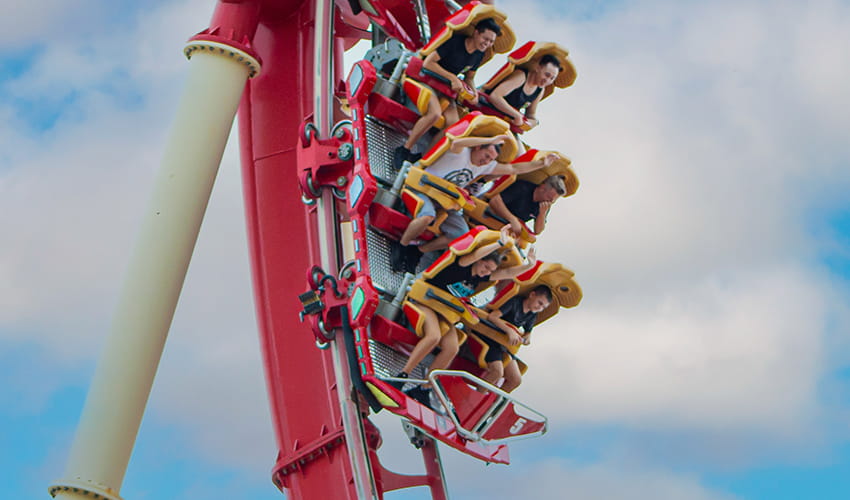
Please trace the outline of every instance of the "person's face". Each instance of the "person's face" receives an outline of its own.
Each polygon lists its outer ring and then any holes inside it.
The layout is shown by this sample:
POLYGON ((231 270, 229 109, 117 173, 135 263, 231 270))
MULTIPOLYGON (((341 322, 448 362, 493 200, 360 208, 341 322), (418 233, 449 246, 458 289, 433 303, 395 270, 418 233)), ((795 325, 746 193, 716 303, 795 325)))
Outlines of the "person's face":
POLYGON ((527 303, 526 305, 531 312, 538 313, 544 311, 550 304, 550 302, 544 295, 533 292, 526 299, 527 303))
POLYGON ((491 260, 487 259, 483 259, 474 263, 472 267, 472 271, 473 275, 480 277, 486 277, 493 273, 497 269, 498 265, 497 263, 491 260))
POLYGON ((536 188, 534 197, 535 201, 542 202, 553 202, 558 199, 559 195, 557 191, 549 185, 545 184, 541 184, 536 188))
POLYGON ((477 31, 473 31, 473 44, 475 49, 483 52, 493 45, 498 35, 492 31, 488 30, 481 32, 477 31))
POLYGON ((470 155, 470 159, 473 165, 478 166, 483 166, 493 161, 498 157, 498 153, 494 145, 486 145, 476 148, 474 148, 470 155))
POLYGON ((538 65, 537 70, 539 86, 545 87, 553 83, 558 75, 560 70, 552 63, 548 63, 544 65, 538 65))

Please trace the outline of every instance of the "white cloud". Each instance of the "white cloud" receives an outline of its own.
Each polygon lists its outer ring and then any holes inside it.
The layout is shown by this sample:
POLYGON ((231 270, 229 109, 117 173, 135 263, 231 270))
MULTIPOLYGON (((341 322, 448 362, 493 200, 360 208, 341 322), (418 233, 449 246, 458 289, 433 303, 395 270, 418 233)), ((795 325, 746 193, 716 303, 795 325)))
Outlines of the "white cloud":
MULTIPOLYGON (((529 364, 528 383, 519 390, 530 399, 538 401, 563 425, 569 422, 617 422, 640 428, 677 430, 686 429, 745 431, 760 435, 791 435, 805 430, 812 422, 817 406, 816 384, 824 369, 824 337, 826 305, 833 298, 822 290, 823 285, 800 272, 777 271, 764 273, 746 273, 670 290, 669 294, 650 301, 621 296, 616 300, 593 304, 593 299, 540 328, 524 358, 529 364)), ((627 293, 640 293, 640 288, 630 288, 627 293)))
MULTIPOLYGON (((606 452, 592 458, 577 460, 559 458, 547 450, 541 449, 540 441, 553 441, 548 437, 539 440, 515 442, 512 446, 513 463, 509 466, 495 465, 487 466, 444 446, 439 447, 449 492, 454 497, 469 499, 504 498, 532 498, 541 500, 571 498, 581 499, 642 500, 647 498, 668 499, 730 500, 734 497, 707 487, 693 474, 672 471, 643 462, 618 451, 606 452)), ((407 442, 395 417, 385 413, 371 417, 382 429, 384 444, 379 450, 380 460, 387 469, 403 474, 422 474, 424 470, 420 453, 407 442)), ((420 499, 431 498, 426 487, 390 492, 387 498, 406 499, 420 499)))
MULTIPOLYGON (((827 334, 830 318, 846 325, 836 306, 839 292, 811 266, 821 244, 806 228, 808 209, 843 197, 849 178, 842 168, 850 158, 843 133, 850 128, 850 62, 837 51, 848 46, 848 6, 826 1, 803 4, 627 4, 583 22, 543 21, 544 12, 520 2, 504 2, 519 36, 562 41, 571 51, 580 76, 575 86, 541 105, 542 128, 529 135, 530 144, 558 148, 572 157, 583 186, 575 197, 559 203, 540 246, 543 257, 574 268, 586 294, 583 304, 540 328, 524 357, 532 367, 518 395, 549 413, 559 429, 613 424, 643 431, 729 436, 747 433, 795 441, 823 416, 816 388, 836 356, 827 352, 841 341, 827 334)), ((0 263, 0 342, 39 341, 47 354, 89 360, 99 350, 163 143, 186 66, 179 51, 185 38, 204 27, 211 5, 197 0, 160 7, 142 17, 128 34, 108 33, 47 48, 28 74, 9 87, 13 95, 26 99, 83 92, 45 136, 33 137, 8 105, 0 105, 0 233, 6 234, 0 263), (142 95, 143 104, 133 109, 99 84, 116 76, 127 79, 142 95)), ((274 452, 254 320, 235 149, 229 148, 215 189, 151 399, 152 414, 181 428, 207 460, 245 469, 270 468, 274 452)), ((645 465, 610 458, 588 465, 547 458, 538 464, 450 477, 450 485, 472 495, 470 484, 492 486, 494 496, 532 478, 541 498, 561 498, 564 484, 576 498, 724 498, 692 477, 670 473, 665 464, 645 465)), ((384 432, 389 446, 404 445, 399 432, 384 432)), ((457 456, 450 461, 466 472, 470 459, 457 456)), ((46 29, 31 16, 28 30, 46 29)))

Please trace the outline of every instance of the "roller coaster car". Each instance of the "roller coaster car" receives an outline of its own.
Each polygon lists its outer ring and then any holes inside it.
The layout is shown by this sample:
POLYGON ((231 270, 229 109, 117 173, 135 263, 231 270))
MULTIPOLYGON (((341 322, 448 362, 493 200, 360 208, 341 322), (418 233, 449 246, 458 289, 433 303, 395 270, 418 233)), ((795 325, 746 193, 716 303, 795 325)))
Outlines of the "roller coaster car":
MULTIPOLYGON (((457 323, 472 324, 478 323, 478 317, 471 312, 470 305, 464 300, 453 295, 444 289, 431 285, 428 281, 464 255, 470 254, 480 247, 499 241, 501 233, 478 226, 451 243, 448 249, 442 256, 423 272, 422 277, 414 282, 403 304, 403 310, 413 330, 419 337, 423 336, 424 316, 420 307, 427 307, 437 314, 443 333, 457 323)), ((506 246, 502 251, 502 260, 498 268, 507 268, 521 265, 524 259, 514 246, 506 246)), ((474 293, 478 293, 496 283, 487 281, 479 285, 474 293)), ((465 340, 465 334, 459 332, 460 336, 459 341, 465 340)))
MULTIPOLYGON (((559 158, 547 167, 519 175, 502 176, 495 180, 491 188, 477 197, 472 197, 470 205, 465 206, 464 214, 472 225, 483 225, 489 228, 498 230, 509 222, 498 215, 490 208, 489 201, 493 197, 501 193, 517 180, 530 182, 538 186, 551 176, 557 175, 563 177, 566 190, 562 197, 569 197, 577 191, 580 182, 572 169, 570 159, 558 152, 552 151, 539 151, 535 149, 531 149, 515 159, 513 163, 518 163, 536 160, 543 158, 550 154, 556 154, 559 158)), ((519 237, 521 246, 536 241, 536 234, 524 224, 523 230, 519 237)))
MULTIPOLYGON (((489 80, 480 89, 478 104, 471 107, 488 115, 499 116, 510 123, 510 119, 490 102, 488 94, 515 71, 520 68, 530 72, 536 67, 543 56, 548 54, 557 58, 562 68, 555 81, 544 89, 541 100, 545 99, 554 92, 555 88, 567 88, 575 82, 577 76, 576 69, 569 58, 569 54, 567 50, 554 43, 549 42, 545 43, 529 41, 509 54, 507 63, 489 80)), ((530 129, 531 125, 527 121, 520 128, 512 124, 511 129, 518 134, 530 129)))
MULTIPOLYGON (((483 309, 471 306, 472 311, 479 319, 473 322, 464 323, 465 329, 476 333, 470 336, 467 345, 479 369, 486 369, 487 365, 485 358, 489 347, 479 336, 486 337, 506 347, 507 351, 503 358, 503 363, 507 364, 511 359, 510 354, 516 355, 521 345, 513 346, 509 344, 507 334, 486 319, 490 312, 503 306, 507 301, 516 296, 526 296, 541 284, 547 286, 552 293, 552 300, 549 306, 538 314, 535 323, 537 325, 551 318, 562 308, 576 307, 582 298, 582 290, 574 278, 574 273, 560 264, 538 261, 533 268, 518 276, 508 285, 500 289, 494 298, 483 309)), ((525 363, 517 359, 521 373, 525 373, 527 369, 525 363)), ((464 366, 473 374, 477 371, 468 366, 464 366)), ((454 365, 463 368, 464 363, 460 361, 454 365)))
MULTIPOLYGON (((459 93, 455 92, 447 80, 423 67, 424 59, 457 34, 471 36, 478 22, 491 17, 500 26, 502 33, 498 35, 494 43, 484 54, 482 65, 491 59, 495 53, 506 53, 512 48, 516 40, 514 33, 506 21, 507 16, 493 6, 474 1, 469 3, 446 19, 445 26, 415 55, 411 57, 405 70, 406 76, 402 84, 404 92, 417 109, 420 115, 424 115, 427 111, 429 99, 435 92, 442 110, 447 107, 450 99, 471 104, 474 94, 468 86, 459 93)), ((433 126, 441 130, 446 125, 442 115, 433 126)))
MULTIPOLYGON (((464 371, 448 370, 434 370, 428 378, 437 396, 459 435, 466 439, 477 443, 492 444, 542 434, 546 428, 546 417, 522 404, 505 393, 464 371)), ((413 284, 403 305, 405 314, 418 336, 423 336, 422 327, 425 321, 420 307, 428 307, 437 313, 441 330, 446 331, 454 324, 473 325, 479 323, 479 317, 473 313, 470 305, 465 301, 429 284, 427 280, 436 275, 457 259, 499 239, 499 232, 477 227, 461 238, 454 241, 446 253, 423 273, 422 277, 413 284)), ((521 264, 522 258, 516 247, 511 246, 503 250, 503 260, 499 267, 512 267, 521 264)), ((477 294, 494 284, 486 281, 475 290, 477 294)), ((467 336, 458 330, 462 342, 467 336)))
MULTIPOLYGON (((434 222, 425 230, 433 234, 439 234, 439 228, 447 216, 446 210, 472 209, 476 206, 474 200, 466 190, 444 179, 430 174, 424 169, 433 164, 450 149, 452 140, 468 137, 494 137, 508 132, 507 124, 503 121, 477 112, 472 112, 447 129, 445 136, 417 162, 422 168, 410 167, 405 180, 401 198, 412 218, 417 217, 423 201, 416 195, 423 194, 433 199, 437 204, 438 210, 434 222)), ((503 145, 500 153, 496 160, 501 163, 508 163, 516 155, 517 145, 510 135, 503 145)))

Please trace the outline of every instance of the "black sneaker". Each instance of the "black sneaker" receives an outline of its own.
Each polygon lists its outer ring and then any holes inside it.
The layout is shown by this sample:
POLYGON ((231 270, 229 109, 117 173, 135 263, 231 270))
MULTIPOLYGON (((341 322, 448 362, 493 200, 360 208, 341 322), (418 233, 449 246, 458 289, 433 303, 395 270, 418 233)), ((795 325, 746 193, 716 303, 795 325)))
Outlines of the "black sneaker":
POLYGON ((411 152, 403 145, 402 145, 394 149, 393 156, 393 161, 392 165, 395 170, 399 170, 401 168, 404 161, 409 159, 411 152))
POLYGON ((396 241, 391 242, 390 255, 390 265, 393 272, 405 272, 407 267, 407 248, 396 241))
POLYGON ((407 158, 408 162, 414 163, 418 161, 422 158, 423 154, 421 153, 410 153, 407 158))
MULTIPOLYGON (((387 383, 398 390, 401 390, 402 388, 406 383, 405 381, 387 381, 387 383)), ((399 373, 395 375, 395 378, 401 378, 405 379, 409 377, 408 373, 403 372, 399 372, 399 373)))
POLYGON ((418 263, 422 257, 422 253, 417 246, 410 245, 406 247, 402 247, 404 248, 404 271, 410 273, 415 274, 418 263))

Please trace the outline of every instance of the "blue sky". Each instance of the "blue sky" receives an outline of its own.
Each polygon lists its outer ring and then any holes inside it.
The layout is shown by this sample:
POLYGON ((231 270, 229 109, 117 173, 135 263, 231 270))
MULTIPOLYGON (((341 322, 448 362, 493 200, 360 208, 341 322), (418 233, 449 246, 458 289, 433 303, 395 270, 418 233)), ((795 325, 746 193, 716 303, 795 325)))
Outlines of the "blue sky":
MULTIPOLYGON (((850 144, 849 2, 845 1, 525 1, 501 1, 520 39, 556 40, 569 49, 580 75, 574 87, 541 104, 541 128, 527 135, 530 144, 570 155, 582 184, 575 197, 559 202, 538 252, 573 269, 586 294, 583 303, 543 326, 525 358, 532 368, 517 395, 549 416, 553 429, 546 437, 513 445, 511 467, 487 467, 448 450, 442 452, 454 498, 475 498, 736 499, 842 499, 850 496, 850 322, 847 308, 850 273, 850 144)), ((0 21, 0 229, 5 236, 0 254, 0 460, 8 497, 45 498, 48 481, 60 476, 127 260, 188 66, 180 51, 186 38, 205 28, 214 7, 212 1, 126 2, 45 0, 20 7, 0 21)), ((235 135, 225 156, 122 491, 126 499, 281 498, 268 478, 276 451, 268 416, 248 272, 235 135)), ((377 417, 384 434, 383 456, 412 473, 420 466, 392 417, 377 417)), ((425 498, 416 490, 386 498, 425 498)))

